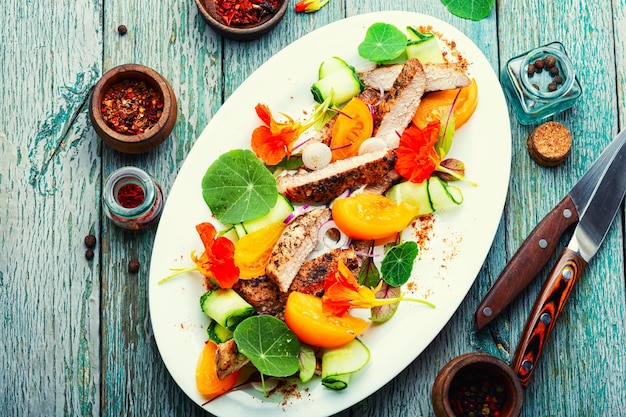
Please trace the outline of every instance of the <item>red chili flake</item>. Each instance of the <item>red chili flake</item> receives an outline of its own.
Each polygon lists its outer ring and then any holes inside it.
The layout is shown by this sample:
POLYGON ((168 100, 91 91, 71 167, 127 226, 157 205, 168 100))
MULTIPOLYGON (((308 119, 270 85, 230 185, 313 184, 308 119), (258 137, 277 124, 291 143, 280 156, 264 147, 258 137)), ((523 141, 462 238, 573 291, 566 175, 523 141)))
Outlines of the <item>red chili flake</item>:
POLYGON ((120 205, 125 208, 133 208, 139 206, 145 199, 145 194, 143 189, 139 185, 132 183, 128 183, 121 186, 117 194, 117 199, 120 205))
POLYGON ((241 26, 261 23, 264 18, 273 14, 278 10, 279 4, 279 0, 214 0, 216 11, 227 26, 241 26))
POLYGON ((105 92, 101 105, 101 114, 107 125, 119 133, 129 135, 134 135, 143 133, 155 125, 162 115, 163 101, 161 95, 143 81, 134 79, 126 79, 114 84, 105 92))

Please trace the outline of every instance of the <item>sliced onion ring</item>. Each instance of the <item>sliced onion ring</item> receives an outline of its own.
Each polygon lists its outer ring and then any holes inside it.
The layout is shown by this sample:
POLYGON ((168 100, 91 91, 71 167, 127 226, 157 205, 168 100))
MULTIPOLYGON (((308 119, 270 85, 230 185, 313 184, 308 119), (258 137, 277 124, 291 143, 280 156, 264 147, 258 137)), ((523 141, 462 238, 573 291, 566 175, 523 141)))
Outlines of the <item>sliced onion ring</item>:
POLYGON ((337 227, 336 223, 332 220, 329 220, 323 224, 318 231, 318 242, 321 242, 325 248, 329 249, 344 248, 342 249, 348 248, 351 240, 348 236, 337 227), (329 231, 334 229, 339 235, 339 239, 335 240, 329 236, 329 231))

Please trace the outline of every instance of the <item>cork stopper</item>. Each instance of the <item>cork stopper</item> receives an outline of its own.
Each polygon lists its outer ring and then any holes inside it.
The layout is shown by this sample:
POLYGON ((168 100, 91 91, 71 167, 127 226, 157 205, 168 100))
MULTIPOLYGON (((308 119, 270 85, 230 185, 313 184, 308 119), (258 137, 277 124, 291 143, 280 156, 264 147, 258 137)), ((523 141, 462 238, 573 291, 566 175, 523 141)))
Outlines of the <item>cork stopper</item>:
POLYGON ((545 167, 556 166, 560 164, 566 159, 570 152, 572 140, 569 130, 562 124, 554 121, 550 121, 540 125, 531 132, 527 140, 527 145, 530 156, 540 165, 545 167))

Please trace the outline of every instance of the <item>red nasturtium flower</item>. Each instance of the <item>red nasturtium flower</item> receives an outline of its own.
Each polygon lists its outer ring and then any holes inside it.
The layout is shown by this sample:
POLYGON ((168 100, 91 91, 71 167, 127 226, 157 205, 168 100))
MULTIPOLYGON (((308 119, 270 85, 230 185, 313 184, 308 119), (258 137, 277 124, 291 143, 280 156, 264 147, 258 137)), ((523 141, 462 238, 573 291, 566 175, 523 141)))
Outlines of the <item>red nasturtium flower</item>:
POLYGON ((213 278, 218 283, 221 288, 231 288, 235 282, 239 279, 239 269, 234 262, 234 245, 229 239, 222 236, 215 238, 217 231, 211 223, 205 222, 197 225, 196 229, 199 234, 205 248, 205 250, 200 257, 196 257, 193 251, 191 256, 196 266, 197 270, 207 277, 213 278))
POLYGON ((288 121, 284 123, 279 122, 274 119, 270 110, 265 104, 258 104, 255 108, 256 112, 259 117, 266 125, 257 127, 253 132, 251 142, 251 147, 255 154, 268 165, 277 165, 285 156, 290 156, 295 142, 298 138, 310 125, 303 125, 295 121, 290 117, 285 115, 288 121))
POLYGON ((347 266, 340 260, 336 269, 326 277, 324 285, 324 294, 322 297, 323 307, 325 311, 333 315, 341 316, 351 308, 370 308, 395 303, 401 300, 402 297, 397 298, 377 299, 375 295, 382 283, 376 288, 371 288, 367 286, 359 284, 357 280, 347 266))
POLYGON ((318 10, 330 1, 328 0, 300 0, 295 5, 295 11, 298 13, 305 12, 309 13, 314 12, 318 10))
POLYGON ((397 152, 397 156, 395 168, 400 175, 412 182, 419 183, 429 178, 441 162, 441 158, 435 149, 435 145, 438 141, 440 129, 440 121, 430 123, 422 130, 413 125, 406 129, 402 134, 397 152))

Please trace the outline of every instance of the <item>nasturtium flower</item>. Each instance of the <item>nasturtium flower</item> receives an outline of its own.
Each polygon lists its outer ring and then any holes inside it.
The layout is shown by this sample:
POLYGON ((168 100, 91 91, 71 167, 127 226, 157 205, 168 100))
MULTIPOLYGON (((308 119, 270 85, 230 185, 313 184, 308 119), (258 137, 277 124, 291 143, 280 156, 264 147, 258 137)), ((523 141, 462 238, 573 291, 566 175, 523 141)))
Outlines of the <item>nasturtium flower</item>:
POLYGON ((239 278, 240 273, 239 269, 234 262, 234 254, 235 246, 228 238, 221 236, 216 238, 217 232, 214 226, 209 221, 196 225, 196 229, 206 250, 197 258, 196 251, 191 251, 191 258, 195 265, 195 267, 175 269, 177 272, 159 281, 159 284, 183 273, 196 270, 202 273, 206 278, 214 280, 221 288, 231 288, 239 278))
POLYGON ((295 11, 298 13, 304 12, 309 13, 317 11, 322 7, 330 1, 328 0, 300 0, 295 5, 295 11))
POLYGON ((396 152, 397 157, 395 167, 398 173, 403 177, 414 183, 419 183, 429 178, 439 165, 441 161, 441 157, 436 150, 436 145, 439 139, 440 127, 440 121, 430 123, 422 130, 413 125, 406 129, 403 133, 400 140, 399 146, 396 152))
POLYGON ((251 147, 255 154, 268 165, 276 165, 281 162, 284 158, 290 156, 293 149, 294 144, 299 137, 310 125, 303 125, 299 122, 295 122, 291 117, 284 115, 287 119, 287 122, 279 122, 275 120, 268 106, 262 104, 257 104, 255 109, 259 117, 266 125, 257 127, 252 134, 251 147))
POLYGON ((376 299, 376 292, 380 289, 382 282, 375 288, 359 284, 350 269, 340 260, 336 269, 326 277, 324 287, 324 294, 322 298, 323 306, 324 310, 333 315, 341 316, 352 308, 370 308, 395 303, 401 300, 403 297, 380 299, 376 299))

